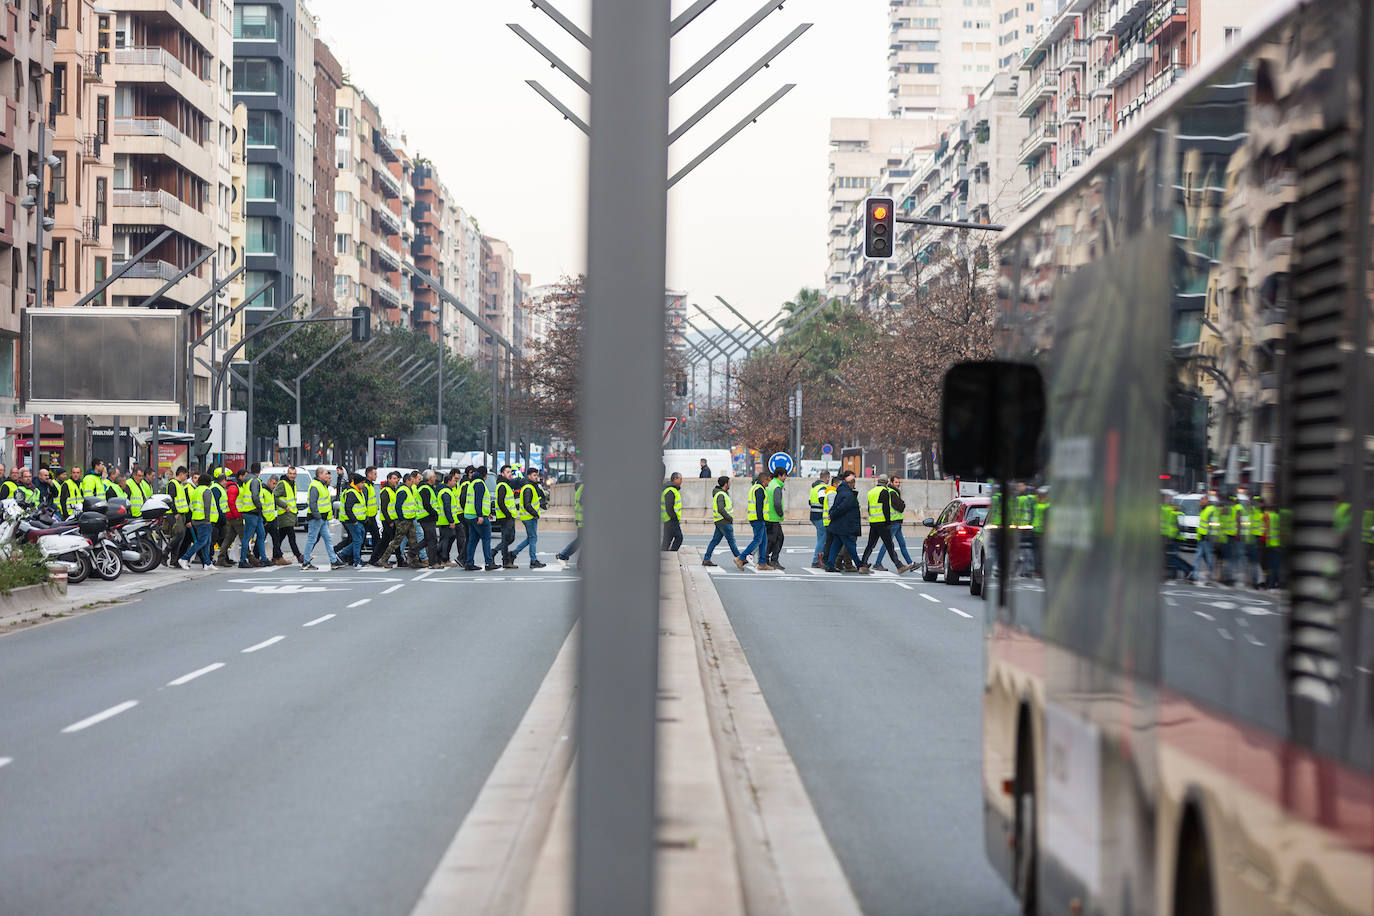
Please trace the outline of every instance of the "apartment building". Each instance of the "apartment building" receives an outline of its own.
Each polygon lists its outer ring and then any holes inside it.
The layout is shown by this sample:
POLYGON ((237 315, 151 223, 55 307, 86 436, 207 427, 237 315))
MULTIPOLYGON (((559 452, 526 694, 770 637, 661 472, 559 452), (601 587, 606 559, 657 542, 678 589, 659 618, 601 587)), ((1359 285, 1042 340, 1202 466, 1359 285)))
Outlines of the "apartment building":
POLYGON ((401 302, 400 308, 412 327, 433 337, 432 327, 438 317, 428 311, 425 316, 427 324, 423 327, 416 324, 416 268, 411 249, 417 234, 416 214, 416 197, 414 185, 414 162, 407 148, 407 138, 403 132, 388 132, 388 136, 397 152, 400 160, 392 171, 399 174, 400 188, 400 221, 401 227, 399 253, 400 267, 399 287, 401 302))
POLYGON ((324 308, 326 316, 338 314, 336 302, 334 277, 337 258, 335 252, 336 216, 334 202, 337 171, 335 156, 335 141, 337 133, 336 110, 337 94, 343 86, 342 67, 326 43, 316 37, 314 44, 313 124, 314 128, 312 230, 312 283, 314 304, 324 308))
POLYGON ((854 214, 863 198, 880 191, 875 189, 876 180, 885 169, 898 169, 914 150, 933 147, 938 140, 941 128, 940 122, 930 119, 911 120, 891 119, 835 118, 831 120, 828 174, 828 258, 825 289, 828 297, 849 295, 850 289, 847 279, 852 271, 852 261, 856 254, 855 241, 850 229, 854 214))
MULTIPOLYGON (((889 5, 888 67, 889 71, 889 114, 893 118, 947 121, 958 115, 995 72, 998 58, 994 0, 893 0, 889 5)), ((1020 0, 1019 6, 1034 6, 1042 0, 1020 0)))
MULTIPOLYGON (((415 201, 412 211, 415 232, 410 251, 416 268, 443 284, 447 274, 447 260, 446 251, 448 239, 445 229, 445 214, 449 207, 432 163, 426 159, 419 159, 414 163, 412 176, 415 201)), ((438 341, 438 323, 441 307, 439 296, 428 284, 415 279, 413 293, 414 301, 413 326, 438 341)))
POLYGON ((1042 22, 1020 66, 1019 114, 1028 121, 1028 135, 1020 155, 1029 180, 1021 203, 1026 208, 1110 141, 1113 136, 1140 118, 1145 108, 1182 77, 1185 72, 1235 39, 1243 22, 1268 2, 1243 3, 1238 0, 1070 0, 1054 18, 1042 22))
MULTIPOLYGON (((256 299, 247 311, 252 325, 303 290, 297 288, 297 168, 301 131, 309 131, 313 118, 300 123, 300 85, 298 43, 303 32, 299 21, 306 10, 298 0, 267 0, 249 3, 235 1, 233 12, 234 59, 232 69, 234 101, 243 103, 248 111, 247 263, 246 284, 251 292, 274 280, 274 287, 256 299)), ((313 40, 310 46, 312 61, 306 72, 313 88, 313 40)), ((301 164, 312 163, 308 157, 301 164)))
POLYGON ((36 278, 38 221, 43 217, 43 207, 24 208, 20 201, 31 193, 26 186, 27 175, 38 173, 38 131, 48 129, 48 88, 56 47, 57 19, 45 14, 45 5, 38 0, 0 4, 0 232, 0 426, 7 464, 14 462, 13 438, 9 435, 16 422, 18 347, 21 309, 38 301, 36 278))
MULTIPOLYGON (((482 292, 482 309, 479 313, 487 323, 499 332, 505 340, 513 343, 515 327, 516 289, 516 273, 514 267, 514 254, 509 244, 499 239, 483 236, 483 266, 484 282, 482 292)), ((480 354, 484 363, 492 358, 493 343, 489 337, 483 336, 480 354)), ((497 358, 504 358, 498 347, 497 358)))
MULTIPOLYGON (((484 281, 483 266, 484 247, 482 234, 476 220, 461 207, 457 207, 455 217, 455 240, 462 246, 458 261, 461 265, 461 281, 453 290, 464 304, 475 310, 481 305, 484 281)), ((462 332, 455 340, 455 348, 459 354, 476 360, 481 354, 481 336, 477 324, 464 318, 453 325, 462 332)))
POLYGON ((105 68, 111 52, 108 43, 101 49, 102 35, 93 0, 62 0, 51 5, 56 37, 50 86, 49 124, 52 129, 52 150, 60 164, 50 172, 54 222, 45 269, 45 285, 52 289, 45 301, 56 306, 72 306, 109 275, 113 250, 109 216, 114 168, 113 148, 109 141, 114 97, 114 75, 105 68))
POLYGON ((335 303, 342 312, 363 304, 372 310, 374 321, 409 327, 410 315, 403 310, 401 283, 402 198, 400 154, 382 126, 381 112, 367 95, 347 82, 336 94, 336 134, 335 250, 338 261, 335 278, 335 303))

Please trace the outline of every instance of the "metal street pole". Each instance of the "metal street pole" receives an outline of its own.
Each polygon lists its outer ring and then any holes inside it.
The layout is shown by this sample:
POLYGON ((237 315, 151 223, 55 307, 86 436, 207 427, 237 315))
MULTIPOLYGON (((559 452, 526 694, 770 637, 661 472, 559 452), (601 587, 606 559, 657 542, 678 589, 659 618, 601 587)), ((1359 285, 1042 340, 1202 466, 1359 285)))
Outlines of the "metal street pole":
MULTIPOLYGON (((36 214, 35 223, 36 240, 35 251, 35 307, 42 307, 44 302, 43 263, 44 256, 43 243, 44 221, 47 217, 44 170, 47 165, 47 141, 48 129, 46 123, 40 121, 38 131, 37 186, 33 190, 36 202, 34 209, 36 214)), ((32 414, 30 467, 34 480, 37 480, 39 465, 38 455, 41 442, 40 419, 39 414, 32 414)))
POLYGON ((714 297, 729 310, 733 314, 747 325, 766 342, 771 342, 766 334, 757 326, 737 310, 728 302, 719 295, 714 297))
POLYGON ((445 304, 442 300, 438 300, 438 341, 439 351, 438 360, 439 364, 438 379, 436 386, 436 428, 435 432, 436 448, 436 466, 443 458, 443 405, 444 381, 443 368, 447 349, 444 333, 443 317, 445 304))
POLYGON ((587 544, 579 586, 580 647, 573 900, 576 916, 638 915, 654 912, 655 766, 660 567, 657 500, 660 484, 664 357, 662 312, 642 304, 662 300, 665 278, 670 0, 593 0, 588 205, 588 271, 581 402, 587 489, 592 494, 584 526, 587 544), (607 511, 619 499, 628 509, 607 511))

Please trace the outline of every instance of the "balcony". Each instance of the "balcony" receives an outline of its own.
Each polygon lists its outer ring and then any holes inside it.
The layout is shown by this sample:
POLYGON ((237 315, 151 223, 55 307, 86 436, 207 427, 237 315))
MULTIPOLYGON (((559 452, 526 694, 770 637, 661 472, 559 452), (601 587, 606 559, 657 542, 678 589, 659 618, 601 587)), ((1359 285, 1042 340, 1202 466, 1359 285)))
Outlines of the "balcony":
POLYGON ((146 83, 166 85, 174 90, 203 113, 214 112, 215 91, 210 85, 188 69, 172 54, 164 48, 154 46, 116 49, 114 53, 114 64, 120 69, 116 77, 118 83, 146 83))
MULTIPOLYGON (((164 282, 171 281, 182 269, 164 260, 145 258, 132 266, 120 277, 130 279, 152 279, 164 282)), ((119 268, 123 261, 116 258, 114 265, 115 269, 119 268)))
POLYGON ((18 18, 18 9, 12 5, 6 4, 0 7, 0 60, 12 59, 16 53, 14 37, 18 32, 19 27, 18 18))
POLYGON ((1075 93, 1060 96, 1060 119, 1066 123, 1086 119, 1087 114, 1085 101, 1081 95, 1075 93))
POLYGON ((1137 42, 1122 50, 1113 58, 1108 68, 1106 85, 1114 89, 1124 83, 1152 61, 1152 49, 1143 42, 1137 42))
POLYGON ((163 190, 114 189, 112 202, 114 210, 110 221, 119 226, 163 227, 169 228, 205 246, 214 245, 214 238, 211 218, 188 204, 184 204, 175 195, 163 190))
POLYGON ((79 154, 81 161, 98 162, 101 157, 103 145, 99 134, 90 134, 80 138, 79 143, 80 147, 79 154))
POLYGON ((1187 0, 1164 0, 1152 9, 1146 21, 1145 34, 1147 43, 1155 43, 1161 41, 1168 41, 1175 30, 1186 27, 1187 19, 1187 0))
POLYGON ((401 295, 399 289, 384 281, 379 280, 373 287, 374 294, 382 301, 383 307, 390 308, 399 308, 401 304, 401 295))
POLYGON ((182 202, 171 193, 163 190, 147 190, 115 189, 113 193, 113 206, 118 207, 157 207, 173 215, 181 213, 182 202))
POLYGON ((401 198, 401 188, 399 180, 388 169, 382 168, 373 170, 374 180, 374 188, 386 197, 401 198))
POLYGON ((88 52, 82 56, 82 77, 84 81, 98 83, 103 82, 104 59, 100 52, 88 52))
POLYGON ((1106 31, 1117 36, 1128 33, 1131 29, 1149 9, 1150 0, 1116 0, 1104 13, 1106 31))
POLYGON ((14 246, 14 225, 17 215, 15 198, 7 192, 0 191, 0 245, 7 246, 14 246))
POLYGON ((1026 117, 1044 101, 1053 97, 1058 88, 1058 70, 1053 68, 1045 68, 1033 81, 1028 84, 1027 89, 1017 100, 1017 114, 1021 117, 1026 117))
POLYGON ((1062 46, 1061 55, 1061 67, 1078 66, 1086 65, 1089 55, 1089 42, 1085 40, 1069 40, 1062 46))
POLYGON ((17 105, 12 99, 2 99, 3 105, 0 105, 0 150, 13 151, 15 147, 15 140, 17 129, 17 105))
POLYGON ((214 167, 214 155, 204 146, 195 142, 162 117, 116 117, 113 127, 119 153, 146 156, 162 156, 179 163, 192 172, 202 177, 211 175, 214 167))
POLYGON ((371 249, 375 255, 379 267, 379 271, 396 272, 401 270, 401 261, 399 255, 388 246, 382 245, 371 249))
POLYGON ((81 229, 81 237, 83 242, 90 244, 98 244, 100 239, 101 229, 100 224, 95 216, 88 216, 83 218, 81 229))
POLYGON ((1032 127, 1028 136, 1021 144, 1018 161, 1023 164, 1029 164, 1037 160, 1058 141, 1057 121, 1047 121, 1032 127))
POLYGON ((1018 209, 1024 211, 1030 207, 1047 191, 1053 188, 1058 182, 1058 174, 1051 172, 1047 172, 1032 178, 1027 186, 1018 199, 1018 209))
MULTIPOLYGON (((382 129, 373 129, 372 134, 373 149, 387 162, 398 162, 400 158, 390 140, 382 129)), ((399 196, 399 185, 397 197, 399 196)))
POLYGON ((176 24, 185 29, 195 41, 203 47, 212 49, 216 47, 216 22, 205 15, 193 4, 183 3, 183 0, 120 0, 119 11, 155 15, 138 17, 165 25, 171 25, 167 20, 174 20, 176 24))
POLYGON ((399 218, 387 207, 383 206, 373 209, 376 216, 376 222, 380 232, 387 235, 399 235, 401 231, 401 226, 399 218))
POLYGON ((1065 148, 1061 147, 1061 167, 1066 171, 1080 167, 1087 161, 1089 154, 1084 148, 1080 147, 1065 148))

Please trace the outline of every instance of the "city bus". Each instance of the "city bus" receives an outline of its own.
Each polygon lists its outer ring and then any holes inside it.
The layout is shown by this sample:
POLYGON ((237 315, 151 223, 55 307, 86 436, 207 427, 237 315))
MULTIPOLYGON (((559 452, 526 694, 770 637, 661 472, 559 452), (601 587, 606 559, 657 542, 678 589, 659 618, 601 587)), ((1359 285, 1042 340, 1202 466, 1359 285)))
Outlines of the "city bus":
POLYGON ((1212 64, 1197 71, 1000 235, 998 359, 954 367, 946 383, 945 460, 951 474, 999 478, 1001 493, 1044 492, 1049 500, 1041 560, 1030 569, 1012 536, 999 537, 986 595, 982 781, 987 855, 1031 914, 1374 914, 1374 369, 1370 346, 1371 168, 1371 4, 1357 0, 1312 0, 1246 23, 1246 36, 1212 64), (1168 504, 1180 481, 1205 488, 1218 516, 1204 547, 1173 568, 1168 504))

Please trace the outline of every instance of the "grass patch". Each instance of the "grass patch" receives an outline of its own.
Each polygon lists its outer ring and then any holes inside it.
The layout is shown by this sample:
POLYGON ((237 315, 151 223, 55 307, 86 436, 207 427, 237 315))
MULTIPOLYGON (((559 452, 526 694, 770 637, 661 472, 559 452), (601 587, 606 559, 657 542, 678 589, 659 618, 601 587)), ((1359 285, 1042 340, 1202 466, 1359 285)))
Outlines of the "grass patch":
POLYGON ((49 573, 42 561, 42 554, 35 545, 23 544, 16 549, 12 549, 7 556, 0 557, 0 594, 9 595, 14 589, 29 585, 40 584, 48 581, 49 573))

